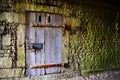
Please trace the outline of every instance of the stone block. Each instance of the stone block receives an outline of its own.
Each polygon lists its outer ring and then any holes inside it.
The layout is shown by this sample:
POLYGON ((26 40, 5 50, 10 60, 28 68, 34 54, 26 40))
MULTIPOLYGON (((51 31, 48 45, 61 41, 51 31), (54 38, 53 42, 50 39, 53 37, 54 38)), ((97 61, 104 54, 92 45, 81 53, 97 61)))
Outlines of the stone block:
POLYGON ((17 66, 19 67, 23 66, 21 67, 25 67, 25 51, 23 50, 18 50, 17 61, 17 66))
POLYGON ((0 78, 3 78, 14 77, 14 69, 0 69, 0 78))
POLYGON ((8 78, 6 79, 5 77, 4 79, 0 79, 1 80, 14 80, 14 78, 8 78))
POLYGON ((20 14, 17 13, 13 15, 17 16, 19 17, 14 17, 14 21, 22 24, 26 23, 25 22, 25 14, 23 13, 18 13, 20 14), (17 20, 18 21, 16 21, 16 20, 17 20))
POLYGON ((4 54, 4 57, 9 57, 11 55, 7 54, 4 54))
POLYGON ((17 29, 17 66, 20 67, 22 66, 23 68, 25 65, 25 43, 24 45, 25 41, 25 25, 19 25, 17 29))
POLYGON ((24 72, 25 74, 25 69, 21 68, 18 68, 14 69, 14 77, 20 77, 25 76, 24 72))
POLYGON ((0 54, 4 54, 5 52, 5 50, 0 50, 0 54))
POLYGON ((0 13, 0 21, 5 21, 6 20, 5 13, 4 11, 1 15, 0 13))
POLYGON ((11 68, 12 66, 12 59, 9 57, 3 57, 1 58, 0 59, 0 68, 11 68))
POLYGON ((14 13, 10 12, 6 12, 4 13, 6 18, 8 22, 13 22, 14 20, 14 13))
POLYGON ((4 55, 5 50, 4 52, 4 50, 0 50, 0 57, 3 57, 4 55))
POLYGON ((25 75, 24 76, 25 69, 21 68, 15 68, 11 69, 0 69, 0 78, 8 78, 11 77, 9 78, 16 77, 24 77, 25 75))
POLYGON ((0 54, 0 57, 3 57, 4 55, 5 54, 0 54))
POLYGON ((3 15, 5 15, 8 22, 10 22, 20 23, 24 24, 25 22, 25 14, 23 13, 18 13, 8 12, 10 13, 7 12, 3 15))
POLYGON ((7 34, 3 36, 2 39, 2 45, 11 45, 11 35, 9 34, 7 34))

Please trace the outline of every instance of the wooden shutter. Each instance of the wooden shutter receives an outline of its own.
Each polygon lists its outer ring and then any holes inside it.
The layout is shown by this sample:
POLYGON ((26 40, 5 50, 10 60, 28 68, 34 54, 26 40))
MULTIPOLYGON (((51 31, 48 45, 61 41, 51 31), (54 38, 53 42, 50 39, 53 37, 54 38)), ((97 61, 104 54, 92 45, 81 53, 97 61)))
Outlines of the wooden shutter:
POLYGON ((57 64, 61 63, 61 52, 62 36, 62 30, 61 28, 57 28, 48 26, 41 27, 37 26, 39 27, 34 27, 33 24, 40 25, 61 25, 62 23, 62 19, 61 15, 58 15, 46 13, 36 13, 30 12, 26 14, 27 18, 26 16, 27 20, 26 18, 27 25, 26 32, 26 64, 27 68, 26 71, 26 75, 30 76, 33 75, 37 75, 37 76, 46 74, 55 73, 59 73, 60 71, 60 67, 55 67, 41 68, 31 69, 30 66, 34 66, 42 64, 53 64, 51 63, 57 64), (32 44, 34 43, 41 43, 43 45, 42 49, 33 49, 32 44))

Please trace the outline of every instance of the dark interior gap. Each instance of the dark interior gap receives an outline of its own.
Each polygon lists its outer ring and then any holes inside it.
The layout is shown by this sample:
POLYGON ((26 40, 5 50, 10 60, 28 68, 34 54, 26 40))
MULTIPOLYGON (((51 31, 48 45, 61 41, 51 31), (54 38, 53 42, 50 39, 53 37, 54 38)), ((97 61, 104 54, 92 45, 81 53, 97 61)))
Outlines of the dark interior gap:
POLYGON ((43 17, 39 16, 39 21, 41 24, 41 18, 43 17))
POLYGON ((52 22, 51 21, 51 17, 49 15, 48 17, 48 23, 52 22))

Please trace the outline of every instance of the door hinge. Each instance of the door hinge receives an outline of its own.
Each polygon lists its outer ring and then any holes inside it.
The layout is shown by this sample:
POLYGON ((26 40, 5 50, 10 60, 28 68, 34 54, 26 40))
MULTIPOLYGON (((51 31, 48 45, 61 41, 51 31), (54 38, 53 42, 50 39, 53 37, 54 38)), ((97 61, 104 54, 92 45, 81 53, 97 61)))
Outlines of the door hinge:
POLYGON ((57 64, 51 63, 53 64, 42 64, 34 66, 30 66, 31 69, 38 68, 42 68, 55 67, 61 67, 68 68, 69 66, 69 64, 67 63, 63 63, 57 64))

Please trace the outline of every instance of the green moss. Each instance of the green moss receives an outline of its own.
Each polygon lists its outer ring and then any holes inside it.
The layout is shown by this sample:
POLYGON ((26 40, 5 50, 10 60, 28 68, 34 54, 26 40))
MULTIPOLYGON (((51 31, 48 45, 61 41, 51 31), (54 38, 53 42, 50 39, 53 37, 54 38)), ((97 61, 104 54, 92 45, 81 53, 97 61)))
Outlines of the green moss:
POLYGON ((17 66, 20 67, 22 66, 23 68, 25 65, 25 51, 23 50, 18 50, 17 59, 17 66))
MULTIPOLYGON (((78 49, 72 49, 72 47, 75 47, 73 40, 69 43, 72 45, 71 50, 75 52, 70 54, 77 54, 77 56, 73 56, 77 59, 80 58, 81 59, 80 64, 82 72, 88 73, 88 74, 93 72, 96 71, 104 71, 109 69, 110 70, 120 67, 120 62, 118 60, 120 57, 119 52, 119 48, 120 48, 117 44, 117 36, 115 28, 116 10, 112 11, 108 9, 107 10, 102 8, 93 8, 83 7, 83 16, 81 17, 79 17, 81 21, 79 27, 74 31, 79 31, 72 34, 81 38, 78 40, 71 36, 73 39, 77 40, 76 42, 80 44, 77 48, 78 49), (76 30, 79 28, 81 30, 76 30), (80 34, 75 34, 78 33, 80 34), (79 53, 76 53, 77 52, 79 53), (79 54, 79 57, 78 56, 79 54)), ((73 21, 72 21, 73 23, 75 22, 73 21)), ((73 30, 70 31, 73 32, 73 30)))

